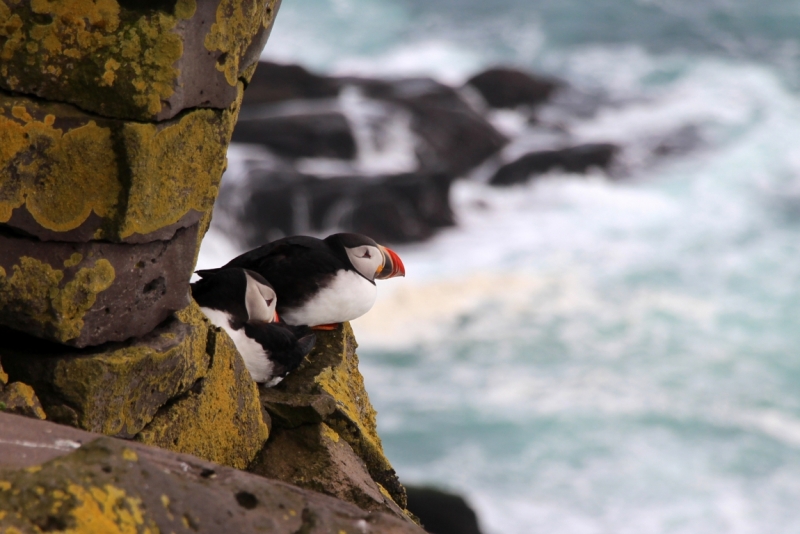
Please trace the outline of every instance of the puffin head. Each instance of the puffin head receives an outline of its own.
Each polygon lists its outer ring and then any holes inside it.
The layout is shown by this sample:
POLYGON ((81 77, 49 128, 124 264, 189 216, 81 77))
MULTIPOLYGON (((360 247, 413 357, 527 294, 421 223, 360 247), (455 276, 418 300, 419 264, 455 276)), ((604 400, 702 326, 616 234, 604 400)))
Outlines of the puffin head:
POLYGON ((399 256, 389 248, 378 244, 370 238, 361 234, 347 233, 340 233, 328 237, 325 241, 336 241, 344 250, 353 268, 368 280, 385 279, 405 275, 404 266, 399 256))
POLYGON ((246 269, 242 269, 246 278, 245 305, 248 315, 248 322, 267 322, 265 323, 277 322, 279 318, 276 308, 277 304, 277 296, 273 288, 262 276, 255 272, 246 269))

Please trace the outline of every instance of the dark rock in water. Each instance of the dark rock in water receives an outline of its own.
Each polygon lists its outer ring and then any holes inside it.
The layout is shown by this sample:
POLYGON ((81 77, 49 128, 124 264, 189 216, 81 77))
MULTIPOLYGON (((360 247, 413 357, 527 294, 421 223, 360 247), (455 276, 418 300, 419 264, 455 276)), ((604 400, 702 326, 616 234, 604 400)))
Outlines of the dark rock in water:
POLYGON ((453 225, 454 219, 449 203, 449 192, 452 176, 442 173, 414 173, 380 176, 340 176, 324 179, 284 170, 251 173, 242 185, 222 189, 217 207, 234 221, 241 244, 251 249, 279 236, 336 229, 367 234, 380 242, 394 243, 414 241, 427 238, 438 228, 453 225))
POLYGON ((327 77, 314 74, 299 65, 287 65, 261 61, 245 91, 243 106, 249 106, 263 104, 268 104, 297 99, 310 99, 331 98, 337 96, 341 84, 334 78, 327 77))
POLYGON ((467 84, 476 89, 483 97, 489 106, 496 108, 512 108, 523 105, 534 106, 546 102, 561 84, 553 80, 534 76, 518 70, 509 68, 492 68, 478 74, 468 80, 467 84))
POLYGON ((476 514, 461 496, 449 493, 433 488, 407 486, 408 504, 408 510, 418 517, 424 528, 431 534, 481 534, 476 514))
POLYGON ((233 132, 232 141, 262 145, 285 157, 292 158, 313 157, 351 160, 356 156, 356 142, 346 117, 338 111, 317 111, 310 109, 304 112, 283 114, 278 113, 267 116, 247 116, 244 112, 233 132))
POLYGON ((584 173, 593 167, 608 169, 620 147, 612 144, 598 143, 580 145, 563 149, 538 151, 527 154, 512 162, 501 166, 490 180, 490 184, 503 186, 523 183, 533 176, 557 169, 572 173, 584 173))
POLYGON ((470 107, 457 90, 429 78, 412 78, 394 81, 342 79, 362 88, 369 97, 393 102, 412 112, 412 129, 422 142, 417 152, 422 166, 428 169, 443 169, 457 177, 478 165, 501 149, 509 141, 480 114, 470 107))

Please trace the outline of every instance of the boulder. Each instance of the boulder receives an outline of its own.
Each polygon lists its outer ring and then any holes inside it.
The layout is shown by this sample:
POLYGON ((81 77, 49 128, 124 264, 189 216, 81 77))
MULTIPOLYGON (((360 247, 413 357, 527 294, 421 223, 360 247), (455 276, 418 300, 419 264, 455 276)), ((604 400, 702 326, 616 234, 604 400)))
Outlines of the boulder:
POLYGON ((282 235, 291 235, 311 231, 323 233, 333 229, 340 229, 369 235, 379 242, 398 243, 417 241, 431 236, 436 229, 454 224, 454 216, 449 201, 449 192, 453 177, 444 173, 428 173, 424 172, 379 176, 354 175, 319 178, 287 170, 254 170, 240 183, 222 188, 217 209, 229 219, 227 230, 238 238, 244 248, 253 248, 282 235))
POLYGON ((557 169, 570 173, 584 173, 593 168, 608 169, 619 150, 617 145, 602 143, 582 145, 561 149, 532 152, 500 167, 489 180, 491 185, 506 186, 526 182, 532 177, 557 169))
POLYGON ((535 76, 519 70, 511 68, 496 67, 484 71, 474 76, 467 81, 467 85, 478 91, 489 106, 496 108, 514 108, 520 106, 536 106, 547 101, 562 84, 551 79, 535 76))
POLYGON ((178 230, 171 240, 136 244, 124 244, 95 241, 83 243, 50 241, 44 242, 12 234, 0 233, 0 323, 41 338, 78 347, 97 345, 111 341, 122 341, 147 334, 174 312, 189 304, 188 281, 194 265, 193 259, 198 237, 198 226, 178 230))
POLYGON ((367 511, 328 496, 205 461, 196 457, 105 437, 53 424, 0 413, 0 530, 26 532, 59 531, 119 533, 130 532, 216 533, 223 532, 269 532, 279 534, 305 533, 312 534, 341 533, 422 534, 423 530, 409 520, 386 513, 367 511))
POLYGON ((243 106, 253 106, 276 103, 290 100, 305 99, 325 99, 337 97, 340 89, 340 84, 337 79, 311 73, 300 65, 280 64, 272 62, 261 61, 248 85, 243 102, 243 106))
POLYGON ((508 139, 498 131, 480 114, 473 109, 454 88, 429 78, 411 78, 394 81, 364 80, 346 77, 342 82, 360 87, 368 97, 391 102, 401 106, 412 114, 412 129, 421 142, 418 148, 418 157, 423 169, 443 171, 454 176, 462 175, 496 153, 507 143, 508 139))
POLYGON ((39 400, 34 391, 30 386, 21 382, 17 382, 7 383, 9 377, 0 369, 0 412, 21 415, 38 419, 45 419, 46 415, 39 400))
POLYGON ((55 3, 23 1, 12 3, 13 9, 0 3, 0 42, 2 46, 2 62, 0 68, 0 88, 49 100, 70 103, 86 111, 104 116, 141 121, 165 120, 176 116, 182 111, 199 107, 225 109, 237 100, 237 83, 249 80, 271 29, 280 0, 212 0, 201 2, 178 0, 169 2, 91 2, 55 3))
POLYGON ((376 427, 376 413, 370 402, 358 367, 357 346, 350 324, 346 323, 335 330, 328 332, 318 332, 316 346, 300 367, 275 387, 260 389, 261 402, 272 419, 274 440, 268 441, 265 450, 250 467, 252 472, 279 477, 307 488, 331 493, 360 505, 374 507, 382 502, 359 469, 363 466, 380 491, 392 501, 387 509, 406 508, 405 491, 383 451, 376 427), (310 453, 290 456, 282 461, 280 451, 289 451, 295 446, 310 453), (306 457, 315 467, 303 465, 306 457), (286 466, 274 465, 285 460, 286 466), (338 480, 340 484, 326 483, 338 480), (344 447, 340 440, 349 446, 344 447))
POLYGON ((272 110, 267 114, 246 113, 240 119, 233 134, 233 141, 243 143, 260 144, 280 155, 291 159, 307 157, 340 159, 351 160, 355 158, 357 149, 356 142, 347 119, 340 111, 302 109, 285 114, 278 110, 272 110))
POLYGON ((408 508, 410 512, 417 516, 425 530, 431 534, 481 534, 477 516, 474 511, 464 499, 459 495, 428 487, 407 486, 408 500, 408 508))

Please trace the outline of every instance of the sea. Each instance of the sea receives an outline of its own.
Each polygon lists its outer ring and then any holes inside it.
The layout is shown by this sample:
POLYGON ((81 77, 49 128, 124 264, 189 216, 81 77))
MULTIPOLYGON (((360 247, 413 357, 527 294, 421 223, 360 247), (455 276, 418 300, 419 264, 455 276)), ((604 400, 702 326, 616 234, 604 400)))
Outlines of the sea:
MULTIPOLYGON (((528 184, 499 189, 474 176, 455 182, 451 198, 458 223, 422 243, 393 247, 405 262, 407 277, 380 282, 378 302, 370 313, 354 322, 361 366, 386 452, 404 483, 439 487, 463 495, 475 509, 486 534, 800 534, 800 0, 286 0, 262 58, 300 64, 320 73, 392 77, 424 75, 458 86, 484 67, 501 64, 557 77, 601 104, 589 112, 542 111, 579 142, 613 142, 623 146, 620 169, 577 176, 555 171, 528 184), (678 135, 691 141, 654 158, 652 143, 678 135)), ((239 252, 221 232, 212 228, 201 251, 200 266, 216 266, 239 252)), ((497 126, 524 139, 529 122, 514 110, 494 114, 497 126)), ((235 172, 238 154, 234 146, 228 156, 235 172)))

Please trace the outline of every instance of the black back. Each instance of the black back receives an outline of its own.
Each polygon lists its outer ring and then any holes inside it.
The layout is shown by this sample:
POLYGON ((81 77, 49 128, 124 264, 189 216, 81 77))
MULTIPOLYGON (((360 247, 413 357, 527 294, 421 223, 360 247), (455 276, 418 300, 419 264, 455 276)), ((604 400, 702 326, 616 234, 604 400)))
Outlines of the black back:
POLYGON ((235 258, 220 269, 197 271, 203 278, 223 269, 234 268, 242 268, 254 271, 267 279, 275 290, 278 298, 277 309, 280 314, 283 310, 297 308, 315 295, 319 289, 328 283, 340 269, 354 270, 343 247, 351 247, 366 244, 376 244, 370 238, 356 234, 334 234, 323 240, 307 236, 294 236, 280 239, 254 249, 235 258))
POLYGON ((274 364, 273 377, 284 377, 299 366, 302 362, 304 357, 312 350, 315 344, 316 338, 309 326, 294 326, 281 323, 248 323, 244 325, 245 334, 259 343, 263 347, 270 352, 270 361, 274 364))

